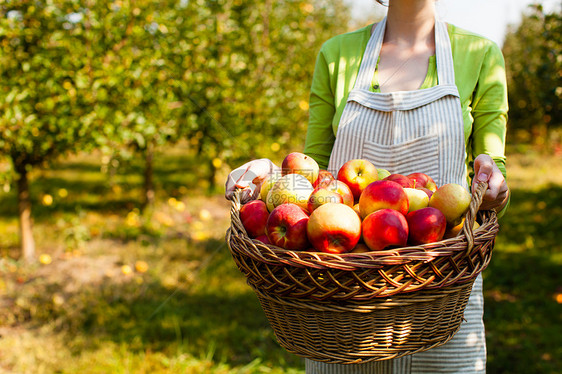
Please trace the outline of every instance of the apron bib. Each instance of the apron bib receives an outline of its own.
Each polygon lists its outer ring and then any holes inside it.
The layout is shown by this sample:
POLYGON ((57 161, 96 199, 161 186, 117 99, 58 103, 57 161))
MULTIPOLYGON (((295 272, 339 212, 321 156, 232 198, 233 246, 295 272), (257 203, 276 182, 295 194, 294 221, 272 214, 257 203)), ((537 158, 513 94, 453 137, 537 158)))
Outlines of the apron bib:
MULTIPOLYGON (((454 68, 449 37, 446 24, 436 20, 435 38, 438 85, 430 88, 411 91, 380 93, 369 91, 383 41, 386 22, 386 17, 376 27, 367 45, 354 87, 349 94, 338 128, 328 167, 334 176, 344 163, 352 159, 367 159, 378 168, 385 168, 391 173, 409 174, 415 172, 422 172, 432 177, 438 186, 448 183, 457 183, 468 189, 465 158, 466 148, 464 137, 464 125, 458 90, 455 84, 454 68)), ((484 373, 486 356, 483 317, 482 279, 480 275, 476 280, 464 316, 466 320, 457 333, 448 343, 428 351, 396 359, 359 365, 332 365, 306 360, 306 374, 394 373, 398 374, 417 373, 484 373)))

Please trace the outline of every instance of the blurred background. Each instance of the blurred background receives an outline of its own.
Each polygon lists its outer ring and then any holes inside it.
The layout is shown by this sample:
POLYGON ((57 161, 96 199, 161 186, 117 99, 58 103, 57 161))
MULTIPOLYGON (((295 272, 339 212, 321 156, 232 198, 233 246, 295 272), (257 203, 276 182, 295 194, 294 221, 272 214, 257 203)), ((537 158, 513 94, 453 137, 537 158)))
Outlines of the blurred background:
MULTIPOLYGON (((0 373, 304 373, 303 360, 280 349, 255 296, 233 262, 223 237, 230 221, 228 203, 223 197, 227 172, 250 159, 268 157, 278 164, 287 153, 302 150, 308 115, 308 92, 317 52, 325 39, 372 23, 384 16, 384 9, 370 1, 318 0, 134 0, 0 1, 0 373)), ((561 373, 562 361, 562 109, 562 13, 559 2, 503 1, 462 3, 444 0, 437 3, 441 18, 487 36, 503 48, 509 81, 508 182, 512 190, 511 205, 501 224, 491 265, 485 271, 485 317, 488 345, 488 373, 561 373)))

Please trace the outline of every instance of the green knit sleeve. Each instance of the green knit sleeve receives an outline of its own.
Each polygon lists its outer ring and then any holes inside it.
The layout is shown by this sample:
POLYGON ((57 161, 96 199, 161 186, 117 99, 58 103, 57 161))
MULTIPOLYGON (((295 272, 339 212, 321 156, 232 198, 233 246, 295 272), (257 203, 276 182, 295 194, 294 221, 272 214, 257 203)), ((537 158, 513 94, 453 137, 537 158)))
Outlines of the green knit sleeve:
MULTIPOLYGON (((473 176, 472 167, 472 160, 480 154, 486 154, 491 156, 504 176, 506 178, 506 167, 505 144, 508 106, 505 64, 501 51, 497 45, 491 44, 488 49, 480 71, 478 82, 473 94, 472 103, 473 129, 472 127, 470 160, 471 180, 473 176)), ((503 209, 500 216, 507 210, 503 209)))
POLYGON ((326 60, 323 48, 318 55, 311 85, 309 105, 309 119, 304 149, 304 153, 315 159, 322 169, 327 169, 330 156, 335 139, 332 124, 335 112, 334 97, 330 81, 330 69, 333 69, 326 60))

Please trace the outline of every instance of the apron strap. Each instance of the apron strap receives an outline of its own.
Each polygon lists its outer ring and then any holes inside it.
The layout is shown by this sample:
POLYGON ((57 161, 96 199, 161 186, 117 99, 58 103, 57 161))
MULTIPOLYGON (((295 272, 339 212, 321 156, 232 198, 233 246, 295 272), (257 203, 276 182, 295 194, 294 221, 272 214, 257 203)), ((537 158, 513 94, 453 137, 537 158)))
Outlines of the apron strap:
POLYGON ((455 80, 454 65, 452 57, 452 52, 450 40, 447 29, 447 24, 444 22, 438 21, 436 17, 435 24, 435 37, 436 59, 436 64, 438 80, 438 85, 450 85, 455 86, 455 80))
POLYGON ((378 58, 382 45, 386 24, 386 17, 384 17, 376 26, 370 38, 366 47, 355 84, 354 89, 370 90, 373 77, 376 69, 378 58))
MULTIPOLYGON (((366 47, 355 84, 353 89, 369 91, 371 86, 381 48, 383 42, 386 25, 386 16, 375 27, 366 47)), ((446 23, 438 20, 436 15, 435 24, 436 68, 437 66, 438 85, 455 85, 454 67, 451 50, 451 46, 446 23)))

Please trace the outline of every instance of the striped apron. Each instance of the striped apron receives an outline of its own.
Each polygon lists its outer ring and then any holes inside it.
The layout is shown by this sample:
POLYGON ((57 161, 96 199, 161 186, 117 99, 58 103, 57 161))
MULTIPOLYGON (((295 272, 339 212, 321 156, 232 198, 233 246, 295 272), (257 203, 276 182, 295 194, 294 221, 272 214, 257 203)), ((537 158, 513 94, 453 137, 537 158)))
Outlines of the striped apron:
MULTIPOLYGON (((345 162, 351 159, 361 158, 369 160, 378 168, 384 168, 393 173, 408 174, 414 172, 423 172, 432 177, 438 185, 456 183, 468 188, 465 163, 466 149, 464 138, 464 126, 458 90, 455 84, 454 70, 450 43, 446 23, 436 20, 435 38, 438 85, 427 89, 386 93, 377 93, 370 90, 383 40, 386 22, 385 18, 376 27, 367 45, 354 88, 350 93, 340 121, 328 168, 332 173, 336 173, 345 162)), ((357 365, 336 365, 306 360, 306 374, 345 374, 461 373, 485 373, 486 352, 484 327, 482 318, 483 312, 482 279, 480 274, 476 280, 464 315, 465 321, 455 336, 446 344, 428 351, 396 359, 357 365)))

